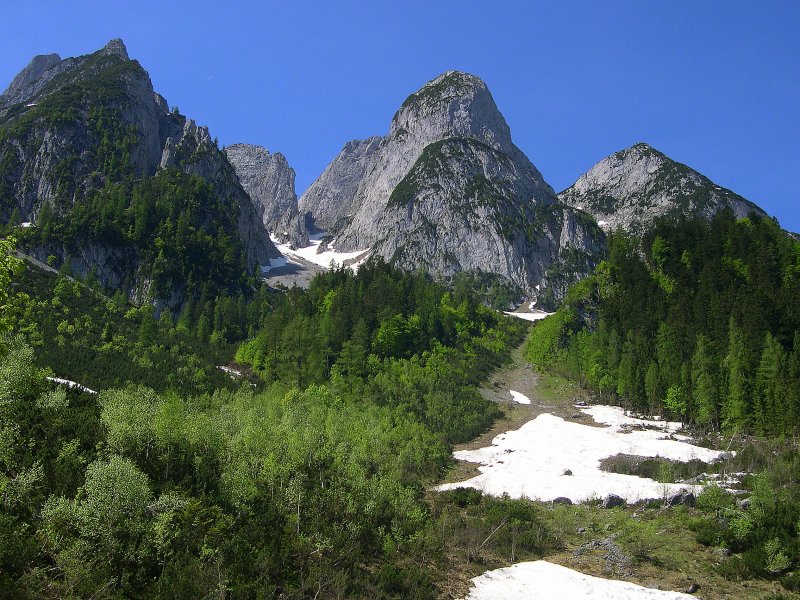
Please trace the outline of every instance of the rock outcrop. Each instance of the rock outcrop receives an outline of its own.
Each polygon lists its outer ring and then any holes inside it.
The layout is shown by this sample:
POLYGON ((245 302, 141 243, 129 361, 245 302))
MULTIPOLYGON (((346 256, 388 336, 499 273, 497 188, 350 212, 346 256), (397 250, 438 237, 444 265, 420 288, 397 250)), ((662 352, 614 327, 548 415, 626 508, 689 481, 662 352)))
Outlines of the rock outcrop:
POLYGON ((536 168, 512 142, 510 130, 483 81, 466 73, 450 71, 436 78, 407 98, 393 118, 388 136, 348 145, 301 199, 301 209, 311 211, 316 221, 330 228, 336 250, 349 251, 371 248, 372 253, 406 269, 423 268, 436 275, 448 277, 460 271, 493 273, 534 298, 547 290, 556 298, 563 296, 569 284, 592 270, 603 244, 603 236, 589 216, 562 205, 536 168))
POLYGON ((243 188, 250 198, 264 225, 273 237, 285 244, 291 244, 297 247, 303 247, 309 244, 308 232, 305 225, 305 221, 298 212, 298 202, 295 190, 295 173, 281 153, 270 154, 268 150, 262 147, 248 144, 235 144, 225 148, 226 156, 234 168, 243 188))
POLYGON ((617 152, 599 162, 583 175, 570 187, 559 194, 559 199, 565 204, 590 213, 605 231, 620 229, 638 235, 649 229, 657 218, 670 215, 703 216, 709 218, 723 208, 731 208, 738 218, 745 217, 752 211, 765 217, 765 212, 755 204, 730 191, 715 184, 706 177, 687 166, 673 160, 646 144, 640 143, 617 152))

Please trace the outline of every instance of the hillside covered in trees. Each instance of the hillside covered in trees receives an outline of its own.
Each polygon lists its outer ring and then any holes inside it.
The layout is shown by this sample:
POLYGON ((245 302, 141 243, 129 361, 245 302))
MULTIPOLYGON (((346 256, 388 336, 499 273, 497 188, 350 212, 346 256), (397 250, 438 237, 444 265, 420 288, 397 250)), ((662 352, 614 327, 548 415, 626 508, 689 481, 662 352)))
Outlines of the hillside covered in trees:
POLYGON ((639 242, 620 233, 611 236, 609 256, 592 277, 575 286, 559 311, 536 327, 526 349, 531 362, 578 379, 605 400, 615 400, 635 410, 678 418, 689 424, 769 435, 794 434, 800 422, 800 243, 780 229, 773 220, 755 216, 737 221, 729 211, 723 211, 711 220, 662 221, 639 242))
POLYGON ((53 283, 17 267, 16 297, 4 307, 3 326, 16 332, 2 341, 0 374, 0 524, 4 533, 0 554, 0 597, 154 597, 193 598, 228 593, 235 597, 432 596, 443 543, 423 491, 450 464, 450 443, 475 436, 498 416, 498 406, 482 398, 474 386, 521 341, 525 326, 479 304, 465 290, 450 292, 421 275, 403 274, 377 261, 358 271, 339 270, 317 277, 310 289, 250 296, 240 313, 230 301, 205 339, 190 306, 174 325, 166 312, 157 321, 149 310, 129 307, 61 274, 53 283), (237 351, 238 360, 252 366, 257 384, 217 381, 207 353, 229 359, 234 347, 223 331, 236 326, 231 339, 253 334, 237 351), (70 365, 100 389, 99 396, 54 386, 46 377, 70 365), (102 368, 80 367, 98 361, 102 368))

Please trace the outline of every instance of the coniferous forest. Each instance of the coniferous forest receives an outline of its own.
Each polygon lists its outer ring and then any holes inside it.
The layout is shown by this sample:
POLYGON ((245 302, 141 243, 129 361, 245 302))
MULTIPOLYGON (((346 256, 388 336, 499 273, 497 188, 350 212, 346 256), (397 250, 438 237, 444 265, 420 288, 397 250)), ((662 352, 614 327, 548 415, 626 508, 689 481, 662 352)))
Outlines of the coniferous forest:
POLYGON ((619 233, 611 237, 608 260, 601 264, 596 273, 576 286, 555 317, 537 327, 526 348, 533 363, 557 370, 581 381, 602 396, 642 412, 666 415, 694 425, 765 435, 794 435, 800 422, 800 242, 780 229, 773 220, 755 216, 737 221, 729 211, 722 211, 709 222, 702 220, 662 221, 639 242, 619 233))
MULTIPOLYGON (((97 281, 39 269, 12 257, 13 240, 4 240, 0 423, 2 442, 0 592, 4 597, 111 597, 194 598, 223 593, 233 597, 438 597, 453 565, 453 545, 464 544, 468 562, 481 539, 496 557, 539 556, 565 547, 564 524, 582 515, 460 490, 430 498, 426 492, 450 467, 452 446, 485 431, 502 412, 476 390, 526 336, 527 326, 481 304, 468 277, 447 288, 421 273, 401 272, 375 259, 357 270, 335 269, 315 277, 308 290, 262 288, 191 297, 178 314, 130 305, 126 297, 102 290, 97 281), (52 375, 78 381, 100 394, 52 384, 52 375)), ((699 497, 697 514, 685 525, 699 544, 732 549, 736 554, 719 566, 719 574, 735 579, 778 577, 787 590, 798 586, 789 568, 800 559, 797 453, 792 450, 798 416, 798 287, 800 283, 800 244, 770 220, 754 216, 740 221, 724 210, 712 220, 662 221, 639 242, 622 234, 611 235, 608 256, 591 277, 573 286, 559 311, 531 328, 524 351, 535 367, 575 379, 599 401, 681 420, 697 432, 735 434, 744 448, 739 463, 759 473, 747 481, 752 508, 742 509, 731 495, 712 485, 699 497)), ((634 550, 647 541, 647 528, 626 533, 634 550)))

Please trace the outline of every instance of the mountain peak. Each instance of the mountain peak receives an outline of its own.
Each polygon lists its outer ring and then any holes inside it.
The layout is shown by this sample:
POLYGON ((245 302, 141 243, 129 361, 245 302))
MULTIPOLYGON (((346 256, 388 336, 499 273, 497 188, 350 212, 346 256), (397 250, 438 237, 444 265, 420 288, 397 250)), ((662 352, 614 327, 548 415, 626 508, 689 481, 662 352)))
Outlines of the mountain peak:
POLYGON ((14 78, 2 95, 8 98, 16 96, 19 91, 27 87, 41 78, 44 73, 61 62, 61 58, 57 53, 42 55, 35 56, 25 68, 14 78))
POLYGON ((419 90, 409 95, 400 109, 420 106, 421 105, 447 101, 470 94, 481 93, 489 94, 486 84, 478 77, 461 71, 449 70, 424 84, 419 90))
POLYGON ((509 128, 484 82, 476 76, 458 71, 447 71, 428 82, 417 91, 408 96, 392 119, 390 137, 407 136, 430 143, 449 137, 473 138, 505 153, 514 152, 509 128))
POLYGON ((114 55, 118 56, 124 60, 129 60, 127 49, 121 38, 114 38, 107 43, 100 51, 102 53, 108 55, 114 55))
POLYGON ((599 225, 607 230, 619 228, 639 234, 649 228, 657 218, 666 215, 711 216, 724 207, 730 207, 739 218, 753 211, 764 214, 759 207, 734 193, 717 185, 699 172, 670 158, 646 143, 640 142, 628 148, 616 152, 598 162, 569 188, 558 195, 564 204, 587 211, 597 219, 599 225))

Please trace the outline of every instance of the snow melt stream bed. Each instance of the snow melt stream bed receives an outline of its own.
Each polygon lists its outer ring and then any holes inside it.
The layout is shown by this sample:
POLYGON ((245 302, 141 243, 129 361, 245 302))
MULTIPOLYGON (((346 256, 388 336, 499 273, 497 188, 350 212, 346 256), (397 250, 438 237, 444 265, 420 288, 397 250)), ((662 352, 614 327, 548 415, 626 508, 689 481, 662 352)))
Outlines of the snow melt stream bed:
POLYGON ((440 485, 435 489, 442 491, 469 486, 491 495, 547 501, 561 497, 580 502, 615 494, 630 502, 661 498, 692 486, 686 484, 660 483, 647 478, 601 471, 601 460, 620 454, 653 457, 686 462, 695 458, 708 463, 718 459, 726 453, 692 445, 686 436, 674 435, 680 423, 640 419, 626 416, 621 408, 608 406, 593 406, 580 409, 605 426, 599 427, 568 421, 548 413, 541 414, 518 429, 495 436, 490 447, 454 452, 455 458, 480 464, 480 474, 466 481, 440 485), (653 427, 657 429, 630 430, 635 426, 653 427))
POLYGON ((602 600, 679 600, 694 597, 683 593, 657 590, 622 581, 612 580, 589 576, 559 565, 540 560, 515 564, 510 567, 489 571, 472 580, 474 586, 465 600, 515 600, 525 598, 535 598, 539 600, 579 600, 583 599, 602 600))

